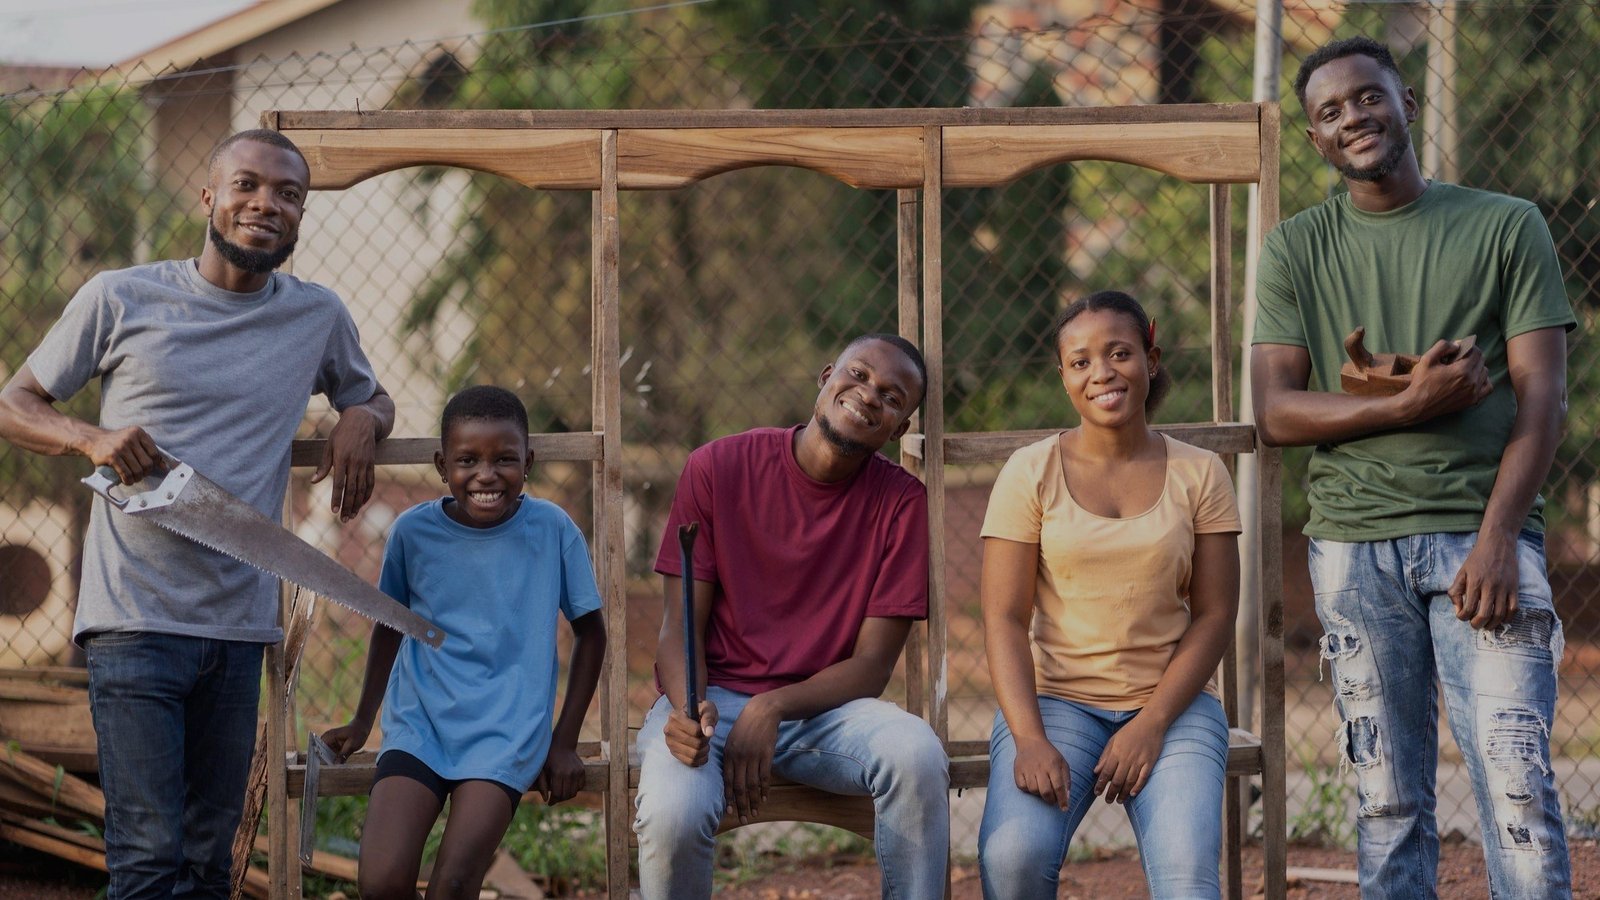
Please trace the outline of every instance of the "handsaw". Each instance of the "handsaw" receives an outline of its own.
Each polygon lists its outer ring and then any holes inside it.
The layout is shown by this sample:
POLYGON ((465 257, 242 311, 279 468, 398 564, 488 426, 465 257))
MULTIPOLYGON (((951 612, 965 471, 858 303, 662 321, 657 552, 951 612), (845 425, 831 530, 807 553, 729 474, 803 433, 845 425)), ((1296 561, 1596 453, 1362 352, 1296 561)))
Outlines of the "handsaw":
POLYGON ((172 464, 156 488, 119 497, 112 491, 121 485, 115 470, 105 465, 81 481, 122 513, 147 521, 340 604, 365 617, 437 648, 445 637, 445 632, 355 575, 349 570, 181 461, 162 451, 172 464))
POLYGON ((684 712, 687 717, 696 721, 700 719, 697 691, 697 668, 696 661, 693 586, 693 548, 698 528, 698 522, 681 525, 678 532, 680 546, 682 573, 683 637, 686 663, 686 699, 684 712))
POLYGON ((337 761, 332 751, 317 733, 308 731, 307 751, 301 805, 301 822, 299 856, 304 865, 312 864, 320 774, 322 766, 335 765, 337 761))

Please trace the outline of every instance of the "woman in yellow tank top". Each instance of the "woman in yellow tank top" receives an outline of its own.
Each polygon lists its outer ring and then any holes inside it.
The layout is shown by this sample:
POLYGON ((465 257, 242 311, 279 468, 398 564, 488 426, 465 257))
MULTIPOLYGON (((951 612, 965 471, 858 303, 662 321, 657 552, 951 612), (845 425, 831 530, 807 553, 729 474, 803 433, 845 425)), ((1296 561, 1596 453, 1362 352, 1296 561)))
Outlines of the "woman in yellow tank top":
POLYGON ((1147 418, 1170 385, 1152 322, 1132 296, 1104 290, 1073 303, 1058 316, 1049 333, 1063 385, 1081 425, 1016 451, 997 478, 985 520, 981 595, 989 665, 999 705, 991 741, 991 773, 980 839, 980 865, 986 898, 1054 897, 1071 835, 1095 798, 1127 804, 1152 898, 1219 898, 1220 822, 1228 727, 1212 680, 1232 634, 1238 596, 1238 513, 1229 476, 1216 454, 1153 432, 1147 418))

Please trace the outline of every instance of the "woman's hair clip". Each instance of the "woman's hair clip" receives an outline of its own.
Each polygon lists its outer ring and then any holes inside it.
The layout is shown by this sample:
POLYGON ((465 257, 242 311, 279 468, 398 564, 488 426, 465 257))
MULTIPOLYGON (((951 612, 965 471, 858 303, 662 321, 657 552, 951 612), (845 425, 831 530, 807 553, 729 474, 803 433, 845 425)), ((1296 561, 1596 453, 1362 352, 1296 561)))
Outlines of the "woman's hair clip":
POLYGON ((1152 317, 1149 322, 1146 338, 1147 348, 1153 348, 1156 344, 1156 320, 1152 317))

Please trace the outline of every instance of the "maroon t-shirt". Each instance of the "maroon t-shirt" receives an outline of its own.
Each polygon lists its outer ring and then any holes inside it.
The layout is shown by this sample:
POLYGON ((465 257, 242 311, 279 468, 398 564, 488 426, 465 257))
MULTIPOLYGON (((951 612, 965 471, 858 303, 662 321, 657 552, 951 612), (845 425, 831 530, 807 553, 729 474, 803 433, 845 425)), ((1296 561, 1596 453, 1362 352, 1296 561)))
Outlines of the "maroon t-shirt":
POLYGON ((920 480, 877 453, 850 480, 831 484, 814 481, 800 469, 792 451, 795 428, 761 428, 714 441, 691 452, 679 482, 655 567, 658 574, 682 576, 677 527, 695 520, 700 523, 694 554, 694 579, 715 584, 704 649, 709 684, 754 695, 804 680, 851 655, 861 625, 866 617, 927 617, 928 553, 926 493, 920 480))

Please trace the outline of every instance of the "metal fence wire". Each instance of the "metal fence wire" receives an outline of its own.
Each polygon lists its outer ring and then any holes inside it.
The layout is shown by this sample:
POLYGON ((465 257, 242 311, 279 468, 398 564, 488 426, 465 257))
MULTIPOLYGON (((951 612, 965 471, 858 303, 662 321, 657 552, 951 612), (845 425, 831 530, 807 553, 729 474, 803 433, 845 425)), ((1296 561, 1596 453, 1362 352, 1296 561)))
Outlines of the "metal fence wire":
MULTIPOLYGON (((910 24, 828 3, 810 18, 767 20, 737 4, 664 9, 545 27, 511 27, 518 3, 486 3, 482 33, 456 39, 168 70, 81 73, 67 89, 18 88, 0 100, 0 377, 17 369, 75 291, 95 272, 199 251, 205 232, 196 197, 211 143, 274 108, 687 108, 1068 105, 1249 100, 1254 47, 1250 4, 1193 0, 1013 1, 958 5, 910 24)), ((766 169, 731 172, 685 190, 621 195, 626 524, 630 609, 631 722, 647 709, 660 589, 650 569, 676 476, 689 448, 740 429, 803 420, 814 396, 814 375, 848 335, 895 327, 895 196, 851 189, 811 171, 766 169)), ((1428 175, 1530 198, 1553 230, 1580 327, 1569 339, 1571 402, 1565 437, 1546 488, 1551 581, 1568 634, 1552 753, 1570 830, 1592 833, 1600 822, 1600 349, 1592 334, 1600 309, 1600 55, 1600 2, 1288 3, 1283 61, 1282 207, 1285 217, 1332 194, 1339 178, 1313 154, 1288 83, 1303 55, 1328 38, 1366 32, 1392 46, 1425 112, 1415 138, 1428 175)), ((310 197, 292 272, 336 289, 352 310, 380 377, 399 405, 398 435, 431 435, 448 392, 472 382, 510 386, 529 406, 536 432, 589 429, 589 197, 579 192, 534 192, 485 174, 416 168, 310 197)), ((1046 427, 1071 423, 1039 335, 1056 309, 1089 290, 1119 286, 1142 299, 1161 322, 1177 387, 1158 417, 1169 422, 1208 419, 1206 196, 1203 188, 1115 163, 1079 163, 1040 170, 1003 189, 948 192, 944 214, 949 426, 955 430, 1046 427)), ((75 567, 88 507, 83 461, 42 458, 0 446, 0 666, 71 665, 75 567)), ((1354 790, 1338 770, 1330 687, 1321 677, 1303 546, 1305 452, 1290 452, 1285 483, 1291 825, 1299 836, 1347 839, 1354 790)), ((986 738, 994 710, 978 620, 978 530, 994 468, 950 471, 950 718, 952 739, 986 738)), ((375 499, 356 521, 340 527, 304 474, 293 477, 290 526, 372 579, 386 530, 400 510, 438 493, 428 470, 384 470, 375 499)), ((303 727, 340 724, 357 699, 368 630, 363 621, 328 608, 305 654, 298 694, 303 727)), ((1438 794, 1441 833, 1477 837, 1468 777, 1445 731, 1438 794)), ((558 502, 588 527, 588 466, 538 464, 529 491, 558 502)), ((956 850, 973 854, 982 792, 955 801, 956 850)), ((1082 845, 1131 844, 1125 822, 1097 813, 1078 834, 1082 845)), ((333 417, 317 399, 302 434, 325 432, 333 417)), ((93 390, 67 407, 92 419, 93 390)))

